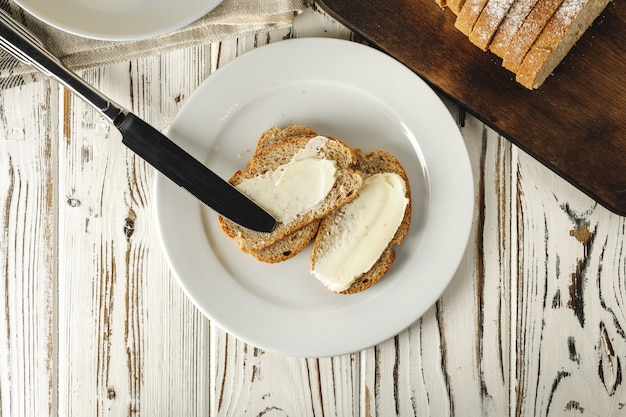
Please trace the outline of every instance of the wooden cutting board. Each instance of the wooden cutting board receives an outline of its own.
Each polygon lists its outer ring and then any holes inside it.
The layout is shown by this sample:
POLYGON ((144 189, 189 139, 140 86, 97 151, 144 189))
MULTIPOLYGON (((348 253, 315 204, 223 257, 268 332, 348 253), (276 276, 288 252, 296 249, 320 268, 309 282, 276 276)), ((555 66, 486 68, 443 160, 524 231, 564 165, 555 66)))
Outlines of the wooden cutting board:
POLYGON ((474 115, 610 210, 621 215, 626 215, 626 0, 613 0, 583 36, 544 84, 538 90, 530 91, 515 82, 513 74, 501 67, 501 60, 491 53, 481 51, 454 27, 455 16, 450 10, 441 8, 432 0, 317 0, 324 10, 363 38, 365 42, 389 54, 409 67, 439 91, 456 101, 474 115))

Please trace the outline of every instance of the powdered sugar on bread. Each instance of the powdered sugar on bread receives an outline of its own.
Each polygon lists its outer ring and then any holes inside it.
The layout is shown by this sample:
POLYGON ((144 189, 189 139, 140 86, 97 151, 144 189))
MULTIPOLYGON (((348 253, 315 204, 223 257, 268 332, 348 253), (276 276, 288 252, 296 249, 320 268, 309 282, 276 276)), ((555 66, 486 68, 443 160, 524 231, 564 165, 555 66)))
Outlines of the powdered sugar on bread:
POLYGON ((488 50, 502 59, 502 66, 515 74, 516 81, 528 89, 534 89, 540 87, 611 0, 465 0, 461 9, 453 8, 450 0, 440 3, 448 6, 456 15, 455 27, 468 36, 470 41, 483 50, 488 50))

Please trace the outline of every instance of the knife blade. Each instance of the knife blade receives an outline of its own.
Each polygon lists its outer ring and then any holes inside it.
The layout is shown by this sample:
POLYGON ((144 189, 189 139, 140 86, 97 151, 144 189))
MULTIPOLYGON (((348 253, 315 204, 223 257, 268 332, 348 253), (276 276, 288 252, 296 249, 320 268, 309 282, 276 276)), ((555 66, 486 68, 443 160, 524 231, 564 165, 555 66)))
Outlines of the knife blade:
POLYGON ((94 88, 62 64, 60 60, 45 49, 41 41, 0 8, 0 46, 21 61, 55 79, 94 107, 122 133, 122 143, 168 178, 189 192, 202 202, 223 216, 251 230, 262 232, 271 232, 276 225, 276 221, 271 215, 152 126, 131 112, 114 102, 101 92, 94 88))
POLYGON ((275 219, 251 200, 202 164, 160 132, 132 113, 127 113, 114 122, 123 136, 122 142, 135 153, 149 163, 168 178, 188 191, 205 204, 232 221, 252 230, 263 232, 271 232, 276 224, 275 219))

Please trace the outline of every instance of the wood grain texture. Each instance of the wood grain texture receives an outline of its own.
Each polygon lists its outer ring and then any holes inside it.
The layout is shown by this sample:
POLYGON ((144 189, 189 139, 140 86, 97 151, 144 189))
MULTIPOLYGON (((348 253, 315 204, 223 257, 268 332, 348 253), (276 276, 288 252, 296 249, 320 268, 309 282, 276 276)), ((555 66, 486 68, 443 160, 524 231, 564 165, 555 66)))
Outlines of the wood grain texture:
MULTIPOLYGON (((64 146, 60 158, 61 194, 63 198, 60 205, 59 274, 61 278, 59 293, 59 410, 59 415, 131 415, 159 413, 204 416, 208 408, 206 378, 198 378, 198 370, 207 368, 209 329, 205 318, 196 310, 171 278, 159 247, 153 223, 152 193, 153 169, 121 145, 121 136, 84 102, 66 93, 64 100, 64 146)), ((165 129, 184 100, 207 75, 203 57, 206 51, 204 47, 175 52, 167 61, 159 56, 82 73, 88 81, 143 117, 159 129, 165 129)))
POLYGON ((11 90, 0 96, 0 135, 1 139, 0 168, 0 309, 3 313, 0 322, 0 415, 31 415, 44 416, 55 415, 56 368, 55 364, 56 270, 56 187, 57 121, 52 113, 56 107, 56 91, 50 83, 39 83, 11 90), (23 95, 29 96, 29 104, 18 108, 12 105, 23 95))
POLYGON ((575 190, 565 186, 554 192, 552 187, 538 187, 536 183, 553 184, 557 180, 541 171, 526 155, 519 153, 519 164, 517 201, 519 249, 517 310, 518 320, 515 331, 518 384, 518 404, 521 415, 549 416, 576 413, 587 415, 617 416, 624 414, 626 393, 623 376, 625 370, 626 336, 624 332, 626 325, 624 258, 625 230, 624 218, 610 214, 591 199, 579 198, 575 190))

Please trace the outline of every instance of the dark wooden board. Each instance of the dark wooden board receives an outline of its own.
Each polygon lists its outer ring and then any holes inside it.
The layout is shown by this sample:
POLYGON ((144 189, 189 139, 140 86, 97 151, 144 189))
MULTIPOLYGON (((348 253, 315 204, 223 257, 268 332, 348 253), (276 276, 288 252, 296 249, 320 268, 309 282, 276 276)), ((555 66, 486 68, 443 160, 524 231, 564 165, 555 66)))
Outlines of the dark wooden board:
POLYGON ((322 9, 352 30, 367 43, 389 54, 413 70, 437 90, 453 99, 474 115, 610 210, 626 216, 626 0, 613 0, 541 87, 531 91, 516 83, 513 75, 502 67, 499 58, 474 46, 454 25, 455 16, 450 10, 441 8, 432 0, 318 0, 322 9))

